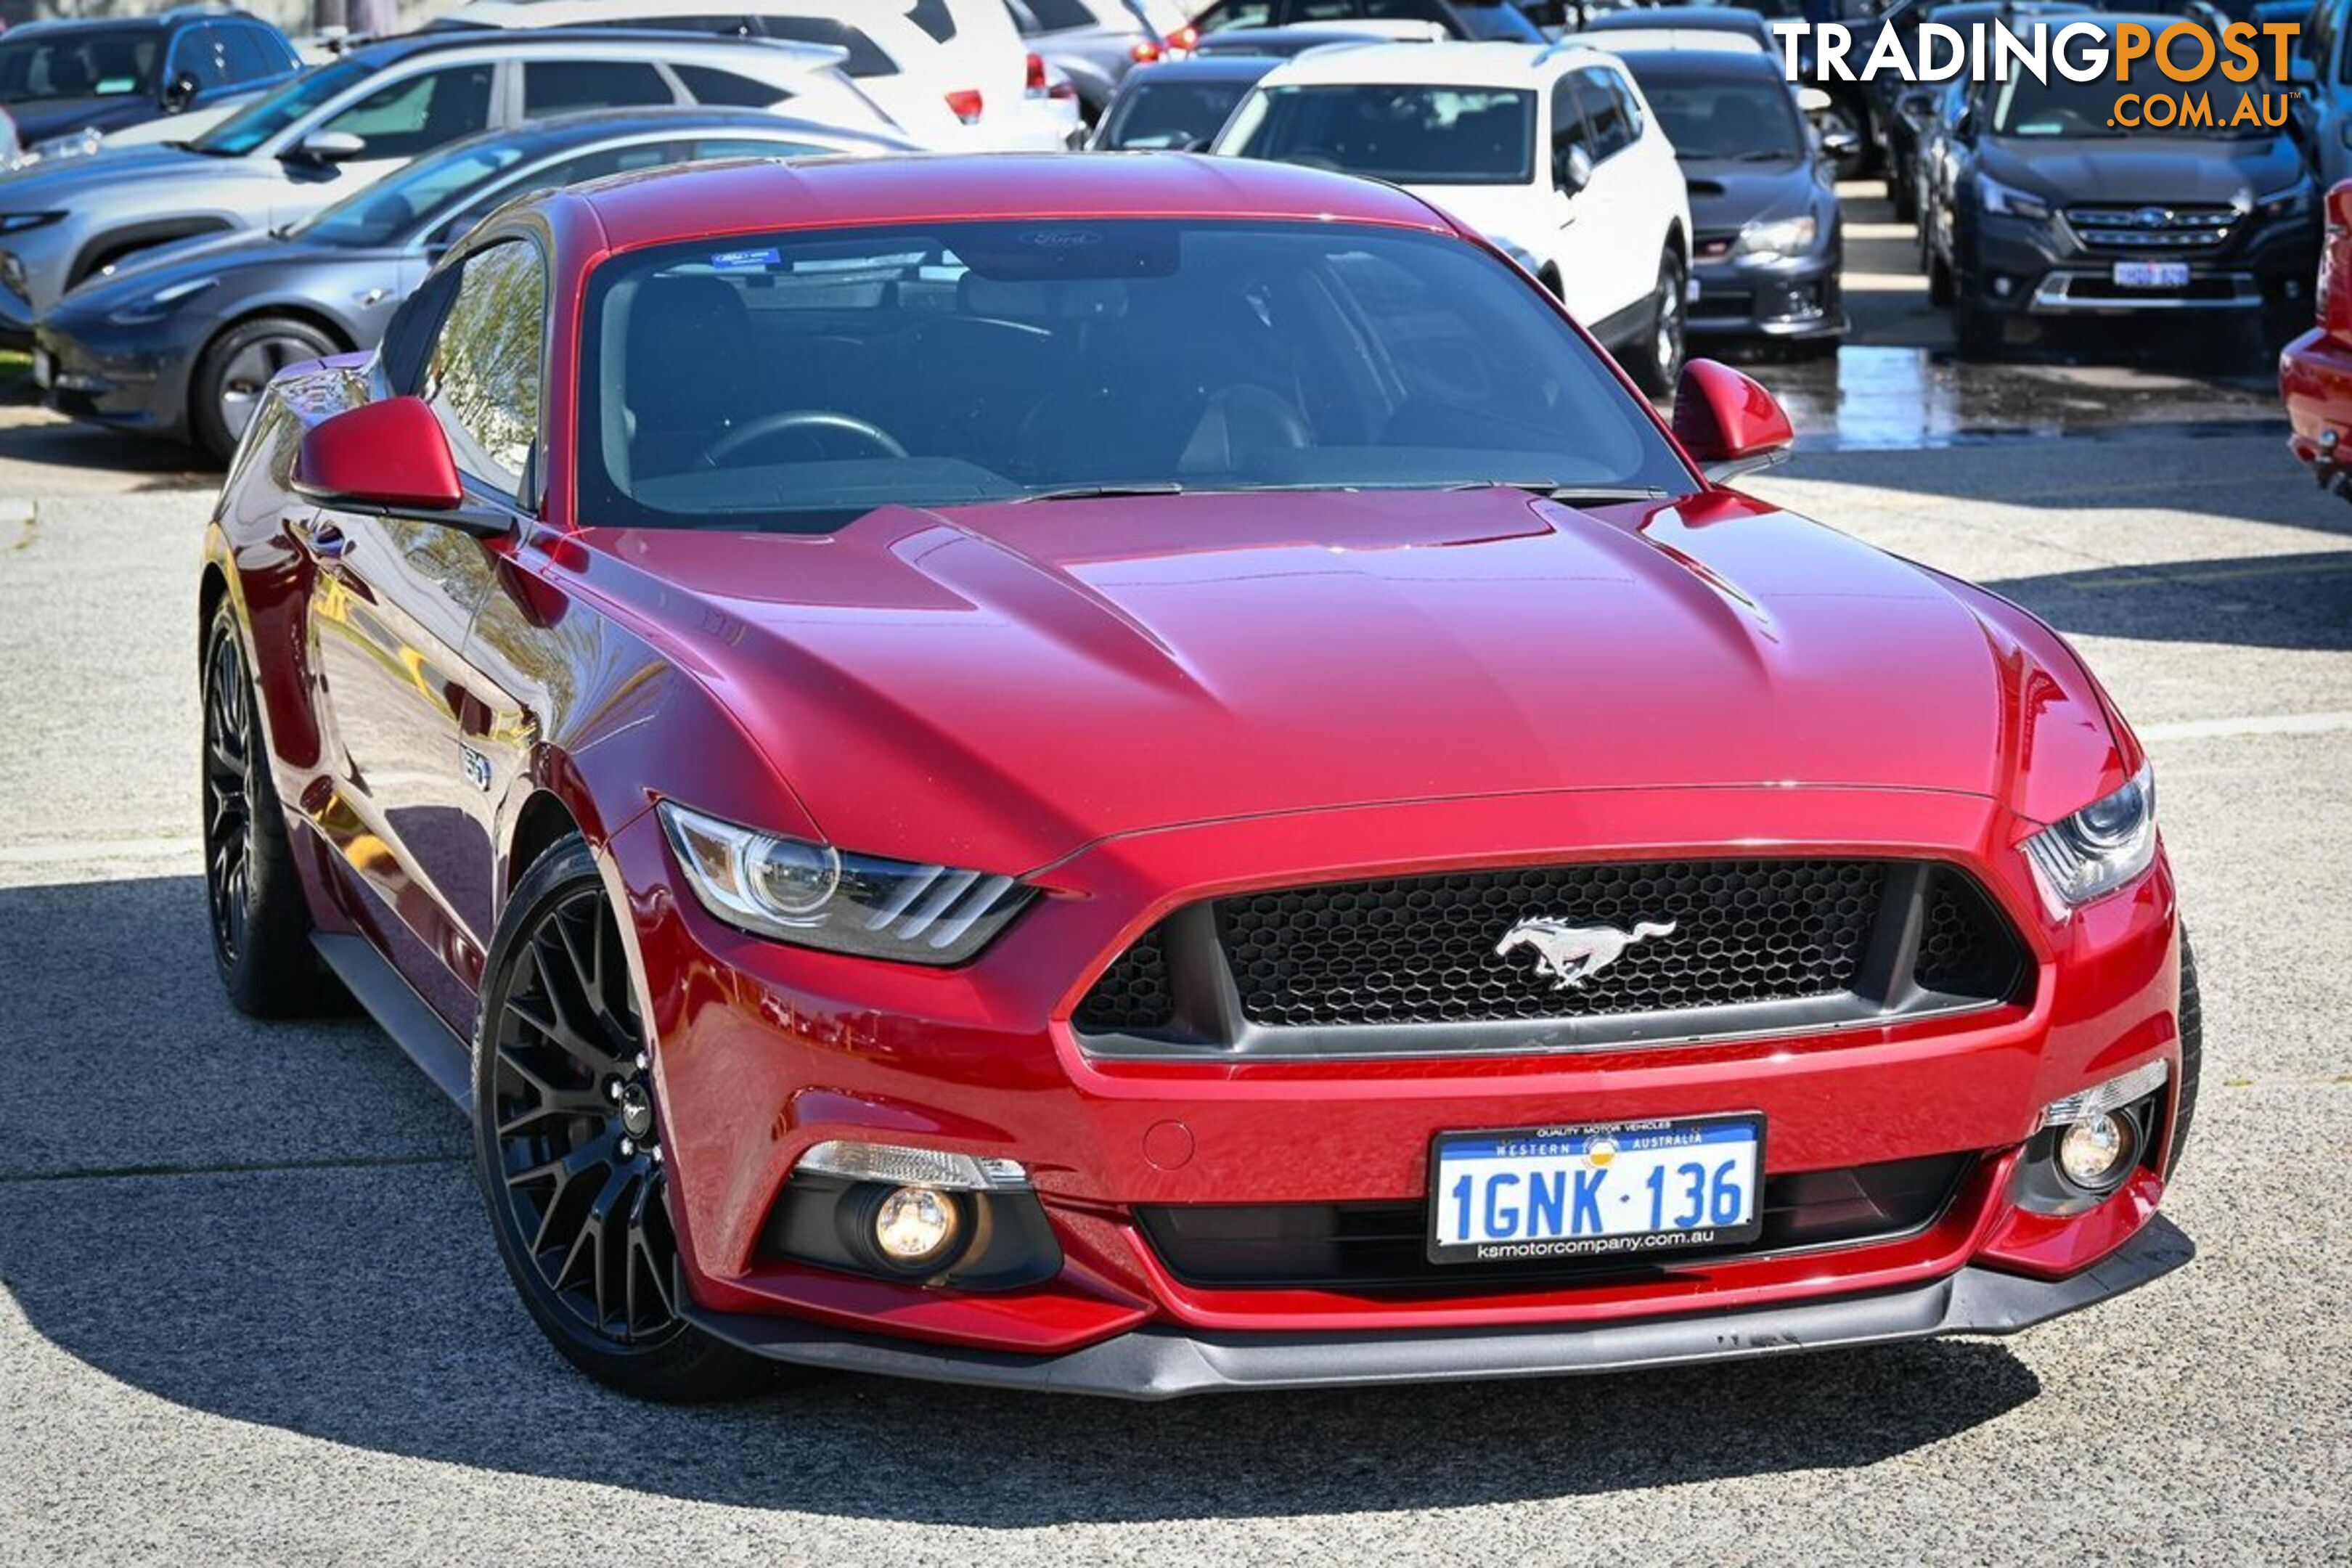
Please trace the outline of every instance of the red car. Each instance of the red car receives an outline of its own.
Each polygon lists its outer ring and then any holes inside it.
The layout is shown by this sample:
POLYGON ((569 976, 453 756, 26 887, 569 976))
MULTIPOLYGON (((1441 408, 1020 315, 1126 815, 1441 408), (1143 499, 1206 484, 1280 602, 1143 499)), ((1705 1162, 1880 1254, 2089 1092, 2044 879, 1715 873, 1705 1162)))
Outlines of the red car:
POLYGON ((2321 484, 2339 495, 2352 495, 2347 484, 2347 467, 2337 448, 2352 431, 2352 180, 2336 184, 2326 198, 2326 234, 2316 286, 2317 317, 2316 325, 2287 345, 2281 357, 2281 389, 2291 426, 2290 449, 2311 468, 2321 484))
POLYGON ((254 1014, 291 1014, 351 992, 470 1110, 493 1232, 524 1303, 564 1355, 611 1384, 664 1398, 726 1393, 769 1362, 1119 1394, 1562 1373, 2022 1327, 2141 1284, 2191 1251, 2155 1210, 2188 1128, 2199 1072, 2196 992, 2140 745, 2068 646, 2021 609, 1721 486, 1792 440, 1770 396, 1720 364, 1690 367, 1671 432, 1539 286, 1442 215, 1399 190, 1282 165, 1156 156, 706 166, 551 193, 488 220, 402 309, 381 351, 282 374, 250 429, 209 530, 201 597, 212 930, 229 993, 254 1014))

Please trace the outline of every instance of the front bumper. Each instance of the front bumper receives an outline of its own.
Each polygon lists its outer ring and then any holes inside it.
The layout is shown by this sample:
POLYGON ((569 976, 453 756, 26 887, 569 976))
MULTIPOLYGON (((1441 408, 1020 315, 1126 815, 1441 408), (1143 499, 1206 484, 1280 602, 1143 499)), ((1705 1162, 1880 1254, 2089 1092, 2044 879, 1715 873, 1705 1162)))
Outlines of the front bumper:
POLYGON ((1026 1356, 827 1330, 783 1318, 688 1310, 689 1321, 717 1338, 772 1361, 823 1369, 994 1387, 1157 1400, 1202 1393, 1368 1386, 1388 1384, 1552 1376, 1646 1369, 1890 1343, 1957 1334, 2008 1335, 2110 1299, 2177 1269, 2195 1256, 2194 1243, 2160 1215, 2110 1256, 2066 1279, 2036 1280, 1975 1267, 1906 1289, 1729 1313, 1643 1320, 1584 1328, 1412 1333, 1237 1336, 1147 1327, 1059 1355, 1026 1356))
POLYGON ((1843 336, 1848 326, 1841 289, 1842 265, 1835 249, 1815 255, 1765 262, 1702 258, 1694 265, 1686 324, 1692 337, 1759 338, 1779 341, 1806 341, 1843 336))
POLYGON ((2086 245, 2060 216, 2042 222, 1980 213, 1962 270, 1963 286, 1975 304, 1997 313, 2052 317, 2307 310, 2321 236, 2315 218, 2260 223, 2250 216, 2240 220, 2225 243, 2206 251, 2086 245), (2186 285, 2147 289, 2116 282, 2117 262, 2186 262, 2189 271, 2186 285))
POLYGON ((2011 1171, 2043 1104, 2155 1058, 2179 1072, 2178 937, 2168 870, 2053 927, 2013 847, 2020 826, 1987 799, 1921 791, 1648 790, 1371 808, 1311 818, 1219 823, 1111 840, 1054 869, 1049 895, 964 970, 912 970, 759 942, 718 925, 681 896, 657 827, 645 816, 609 840, 608 877, 646 973, 665 977, 647 1005, 687 1292, 710 1331, 782 1359, 1150 1396, 1200 1388, 1564 1372, 2024 1326, 2160 1272, 2106 1267, 2150 1223, 2164 1184, 2158 1166, 2088 1213, 2051 1219, 2011 1201, 2011 1171), (1555 1054, 1255 1062, 1104 1060, 1082 1051, 1067 1021, 1096 974, 1171 907, 1234 891, 1393 870, 1706 852, 1731 844, 1958 861, 1979 877, 2025 939, 2037 972, 2032 1003, 1807 1035, 1555 1054), (1206 1283, 1180 1277, 1146 1237, 1142 1206, 1423 1202, 1430 1141, 1439 1131, 1727 1112, 1762 1114, 1773 1175, 1965 1152, 1971 1173, 1927 1225, 1833 1247, 1696 1258, 1643 1269, 1419 1281, 1411 1287, 1206 1283), (776 1253, 768 1222, 801 1154, 833 1139, 922 1145, 1025 1164, 1062 1254, 1054 1277, 998 1292, 934 1288, 851 1274, 776 1253), (1721 842, 1692 841, 1701 822, 1721 824, 1721 842))
POLYGON ((86 310, 60 307, 34 331, 35 348, 47 354, 51 378, 43 394, 48 405, 73 417, 173 438, 183 437, 186 428, 186 388, 192 347, 181 343, 177 322, 169 319, 135 327, 119 327, 86 310))

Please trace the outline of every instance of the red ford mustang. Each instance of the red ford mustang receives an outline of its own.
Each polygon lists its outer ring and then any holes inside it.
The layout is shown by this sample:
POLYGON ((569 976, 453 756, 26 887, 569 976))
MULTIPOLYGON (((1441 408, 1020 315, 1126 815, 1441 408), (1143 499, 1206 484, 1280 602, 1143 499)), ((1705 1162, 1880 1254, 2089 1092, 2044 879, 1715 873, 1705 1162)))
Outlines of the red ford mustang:
POLYGON ((1150 157, 709 166, 552 193, 495 216, 404 306, 380 353, 289 373, 253 425, 210 527, 201 596, 211 914, 222 975, 239 1006, 286 1015, 352 993, 471 1113, 492 1229, 523 1302, 563 1354, 614 1384, 665 1398, 727 1392, 772 1362, 1120 1394, 1574 1372, 2021 1327, 2138 1285, 2191 1251, 2155 1209, 2189 1121, 2200 1058, 2196 995, 2141 747, 2065 643, 2019 608, 1720 486, 1791 440, 1769 395, 1719 364, 1690 367, 1672 433, 1529 278, 1407 194, 1291 167, 1150 157))

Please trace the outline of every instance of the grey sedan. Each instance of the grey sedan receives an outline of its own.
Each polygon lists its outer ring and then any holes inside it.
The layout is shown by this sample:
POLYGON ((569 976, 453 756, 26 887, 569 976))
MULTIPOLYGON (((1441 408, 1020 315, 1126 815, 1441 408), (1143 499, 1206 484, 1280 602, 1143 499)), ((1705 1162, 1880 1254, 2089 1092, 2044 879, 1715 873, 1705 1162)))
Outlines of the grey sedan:
POLYGON ((34 367, 53 405, 74 416, 190 441, 219 461, 230 458, 265 384, 286 363, 375 346, 396 303, 419 283, 439 254, 497 205, 529 192, 667 163, 729 156, 866 155, 913 150, 911 142, 754 111, 681 108, 575 115, 474 137, 424 159, 284 231, 199 238, 150 252, 69 293, 39 321, 34 367))

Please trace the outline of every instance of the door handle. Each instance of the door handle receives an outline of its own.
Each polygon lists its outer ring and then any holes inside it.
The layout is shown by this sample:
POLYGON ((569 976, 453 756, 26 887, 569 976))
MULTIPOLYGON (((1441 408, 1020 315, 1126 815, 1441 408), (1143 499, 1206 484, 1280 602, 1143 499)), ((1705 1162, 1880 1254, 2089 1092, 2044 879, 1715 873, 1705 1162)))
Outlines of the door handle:
POLYGON ((352 542, 340 528, 331 522, 310 524, 291 521, 289 529, 313 556, 324 565, 340 562, 348 552, 352 542))

